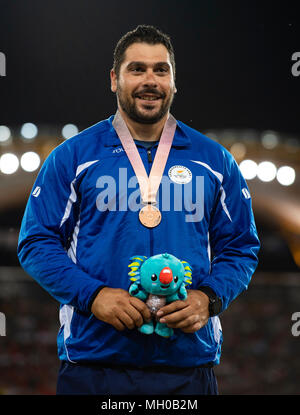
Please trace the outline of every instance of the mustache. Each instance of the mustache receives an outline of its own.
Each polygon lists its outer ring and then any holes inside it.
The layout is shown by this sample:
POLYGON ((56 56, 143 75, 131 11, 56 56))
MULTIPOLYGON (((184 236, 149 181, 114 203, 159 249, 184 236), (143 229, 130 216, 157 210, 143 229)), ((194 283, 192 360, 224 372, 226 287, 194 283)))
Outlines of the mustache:
POLYGON ((158 98, 162 98, 162 99, 166 97, 166 94, 162 92, 159 92, 157 89, 153 88, 145 88, 141 90, 134 93, 133 92, 133 97, 135 98, 145 94, 149 94, 153 95, 158 98))

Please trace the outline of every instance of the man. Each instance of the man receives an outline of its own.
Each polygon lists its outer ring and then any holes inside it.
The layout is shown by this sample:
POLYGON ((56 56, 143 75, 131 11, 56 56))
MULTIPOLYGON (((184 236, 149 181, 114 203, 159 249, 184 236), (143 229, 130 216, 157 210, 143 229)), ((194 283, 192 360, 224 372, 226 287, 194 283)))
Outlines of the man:
POLYGON ((259 245, 247 186, 233 158, 222 146, 173 118, 169 111, 176 91, 174 53, 169 37, 152 26, 140 26, 122 37, 116 46, 110 86, 117 97, 118 110, 115 115, 85 130, 56 148, 50 155, 40 171, 27 205, 20 233, 18 252, 21 265, 60 303, 60 329, 58 335, 58 354, 62 362, 57 389, 57 394, 218 394, 213 367, 220 362, 222 332, 218 315, 246 288, 256 267, 259 245), (128 264, 131 257, 138 254, 147 257, 166 252, 189 263, 193 268, 192 281, 186 300, 178 300, 164 306, 158 313, 160 321, 174 329, 174 335, 168 338, 140 333, 137 328, 150 319, 150 312, 145 303, 129 294, 128 264), (126 143, 126 133, 135 144, 134 148, 149 176, 157 153, 162 161, 155 166, 164 170, 154 199, 150 200, 126 143), (143 202, 150 212, 145 223, 140 221, 143 202), (161 141, 169 142, 168 152, 159 149, 161 141), (173 126, 176 133, 169 134, 166 126, 173 126), (150 223, 157 213, 160 223, 150 223))

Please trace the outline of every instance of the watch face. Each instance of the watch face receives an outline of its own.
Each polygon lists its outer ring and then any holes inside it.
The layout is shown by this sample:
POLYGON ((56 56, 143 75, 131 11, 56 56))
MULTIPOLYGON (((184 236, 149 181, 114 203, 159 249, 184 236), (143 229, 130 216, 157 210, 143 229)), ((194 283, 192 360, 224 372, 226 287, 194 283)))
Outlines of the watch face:
POLYGON ((222 308, 222 302, 220 298, 218 297, 215 298, 215 299, 211 301, 210 306, 210 315, 213 316, 214 316, 220 313, 222 308))

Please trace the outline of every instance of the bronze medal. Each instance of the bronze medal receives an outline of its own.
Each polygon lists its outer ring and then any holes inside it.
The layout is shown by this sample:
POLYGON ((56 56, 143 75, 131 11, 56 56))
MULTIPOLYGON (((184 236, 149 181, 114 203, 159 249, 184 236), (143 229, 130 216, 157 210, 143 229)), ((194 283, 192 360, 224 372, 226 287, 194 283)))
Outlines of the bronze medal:
POLYGON ((139 219, 140 221, 145 227, 152 228, 156 227, 161 221, 161 214, 160 210, 151 204, 148 204, 141 209, 139 213, 139 219))
POLYGON ((149 178, 144 165, 133 139, 129 130, 119 111, 117 111, 113 121, 113 125, 118 135, 138 180, 141 194, 141 202, 146 205, 139 211, 139 220, 146 228, 153 228, 160 224, 162 216, 160 210, 153 205, 156 204, 156 196, 163 174, 175 132, 177 123, 174 117, 170 114, 165 124, 160 138, 159 143, 150 173, 149 178))

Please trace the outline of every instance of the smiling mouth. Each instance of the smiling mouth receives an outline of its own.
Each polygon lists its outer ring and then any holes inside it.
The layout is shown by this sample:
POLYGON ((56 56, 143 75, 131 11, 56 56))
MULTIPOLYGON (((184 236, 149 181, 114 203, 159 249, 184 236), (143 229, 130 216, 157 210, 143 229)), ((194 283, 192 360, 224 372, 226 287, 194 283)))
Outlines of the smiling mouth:
POLYGON ((166 289, 170 287, 170 284, 166 285, 168 286, 161 286, 162 289, 166 289))
POLYGON ((156 101, 162 98, 159 96, 150 96, 140 95, 135 96, 139 99, 146 101, 156 101))

